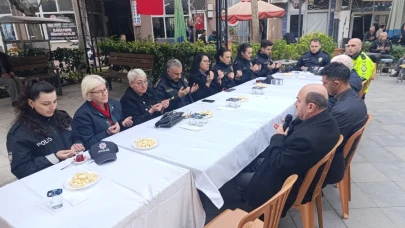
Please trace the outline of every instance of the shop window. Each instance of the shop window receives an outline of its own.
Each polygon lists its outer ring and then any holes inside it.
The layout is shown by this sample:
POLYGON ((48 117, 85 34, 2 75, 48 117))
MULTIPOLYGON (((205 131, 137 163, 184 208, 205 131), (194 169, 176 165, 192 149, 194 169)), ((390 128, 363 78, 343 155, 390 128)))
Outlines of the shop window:
POLYGON ((329 8, 330 0, 308 0, 308 10, 328 10, 329 8))
POLYGON ((44 12, 57 12, 57 10, 56 1, 54 0, 43 0, 41 5, 43 13, 44 12))
POLYGON ((73 11, 73 9, 72 0, 58 0, 59 10, 60 11, 73 11))

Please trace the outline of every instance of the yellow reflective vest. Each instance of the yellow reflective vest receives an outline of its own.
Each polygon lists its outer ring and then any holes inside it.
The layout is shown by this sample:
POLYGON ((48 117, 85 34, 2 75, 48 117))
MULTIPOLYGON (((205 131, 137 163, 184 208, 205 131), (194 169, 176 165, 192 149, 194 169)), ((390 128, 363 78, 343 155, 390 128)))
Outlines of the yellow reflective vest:
MULTIPOLYGON (((363 52, 361 52, 357 57, 356 59, 353 59, 353 65, 354 63, 353 69, 355 69, 357 73, 363 80, 367 80, 370 79, 374 72, 374 68, 375 68, 373 61, 363 52)), ((366 93, 368 92, 368 88, 367 87, 366 93)))

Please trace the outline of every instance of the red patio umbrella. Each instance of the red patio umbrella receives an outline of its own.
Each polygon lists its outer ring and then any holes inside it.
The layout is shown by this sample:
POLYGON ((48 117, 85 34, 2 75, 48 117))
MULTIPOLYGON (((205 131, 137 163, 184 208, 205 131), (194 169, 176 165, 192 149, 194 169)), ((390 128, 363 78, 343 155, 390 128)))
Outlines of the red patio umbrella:
MULTIPOLYGON (((251 4, 250 0, 242 0, 242 1, 228 8, 228 21, 245 21, 252 20, 252 15, 251 4)), ((268 18, 282 17, 286 14, 284 9, 269 3, 262 1, 258 0, 258 13, 259 19, 268 18)))

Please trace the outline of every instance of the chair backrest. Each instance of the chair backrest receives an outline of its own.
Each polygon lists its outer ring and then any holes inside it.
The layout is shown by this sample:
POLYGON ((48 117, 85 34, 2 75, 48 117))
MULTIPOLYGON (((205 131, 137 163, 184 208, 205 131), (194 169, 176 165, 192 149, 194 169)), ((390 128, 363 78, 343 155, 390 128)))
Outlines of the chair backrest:
POLYGON ((340 137, 338 141, 331 151, 322 159, 314 166, 308 171, 300 188, 298 192, 298 195, 294 205, 301 205, 304 198, 308 191, 308 190, 312 183, 320 167, 324 165, 324 167, 321 174, 319 179, 315 186, 311 201, 315 200, 316 196, 321 193, 322 186, 334 157, 335 152, 338 146, 342 143, 343 139, 343 135, 340 135, 340 137))
POLYGON ((49 63, 48 58, 44 55, 37 55, 35 56, 29 56, 17 57, 9 58, 9 61, 11 65, 12 65, 15 72, 20 72, 28 70, 32 70, 42 68, 47 68, 49 67, 49 63))
POLYGON ((149 69, 149 70, 153 69, 154 59, 154 55, 150 54, 141 54, 123 53, 111 52, 109 58, 109 63, 113 65, 126 66, 133 68, 149 69))
MULTIPOLYGON (((277 228, 279 223, 280 218, 286 201, 291 190, 299 175, 294 174, 287 178, 282 187, 280 191, 264 204, 244 217, 239 223, 238 228, 244 228, 249 227, 248 223, 249 224, 260 217, 260 216, 264 215, 264 224, 263 228, 277 228)), ((249 226, 254 228, 254 223, 253 226, 249 226)))
POLYGON ((345 162, 346 162, 345 171, 350 167, 350 164, 355 152, 356 152, 358 146, 361 139, 366 126, 371 122, 372 118, 372 117, 369 113, 368 115, 368 119, 364 126, 352 135, 347 141, 344 146, 343 150, 345 162))
POLYGON ((371 82, 372 79, 371 78, 362 82, 362 88, 358 93, 360 97, 364 97, 363 96, 365 92, 369 86, 371 82))

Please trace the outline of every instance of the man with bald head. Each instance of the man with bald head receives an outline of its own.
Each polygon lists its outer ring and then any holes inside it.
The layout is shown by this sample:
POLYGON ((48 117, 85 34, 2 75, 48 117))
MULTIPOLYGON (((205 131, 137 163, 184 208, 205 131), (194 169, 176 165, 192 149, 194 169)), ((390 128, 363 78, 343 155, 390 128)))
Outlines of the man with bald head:
MULTIPOLYGON (((299 178, 294 185, 285 205, 283 215, 292 206, 297 196, 300 187, 308 170, 316 164, 326 155, 327 155, 336 144, 339 138, 339 128, 336 121, 327 110, 328 106, 328 93, 325 87, 319 84, 311 84, 303 87, 298 94, 295 104, 296 110, 296 119, 292 121, 286 130, 283 129, 283 125, 274 124, 275 133, 270 140, 270 145, 267 149, 266 156, 262 161, 256 172, 241 173, 234 179, 235 183, 243 198, 250 205, 256 208, 264 203, 277 193, 281 188, 284 182, 290 175, 297 174, 299 178)), ((309 189, 309 195, 315 189, 309 189)))
MULTIPOLYGON (((362 50, 362 43, 360 39, 356 38, 349 40, 348 44, 346 45, 348 54, 353 60, 353 67, 362 80, 366 80, 370 79, 374 72, 375 67, 373 62, 362 50)), ((366 92, 367 94, 368 90, 367 88, 366 92)), ((363 98, 363 100, 365 96, 364 94, 363 98)))
POLYGON ((338 183, 343 179, 345 166, 343 148, 348 139, 366 123, 368 117, 367 114, 367 109, 365 103, 351 87, 349 83, 350 77, 350 69, 341 63, 334 62, 326 66, 321 70, 322 81, 330 96, 333 96, 337 101, 330 112, 333 117, 335 118, 339 125, 340 133, 344 138, 343 142, 336 151, 331 167, 325 180, 324 185, 338 183))
POLYGON ((381 59, 394 59, 394 57, 390 55, 389 55, 391 51, 392 45, 391 41, 388 38, 388 34, 385 32, 384 32, 380 34, 379 39, 378 39, 375 41, 373 43, 370 47, 369 52, 374 53, 380 53, 381 55, 381 59))

